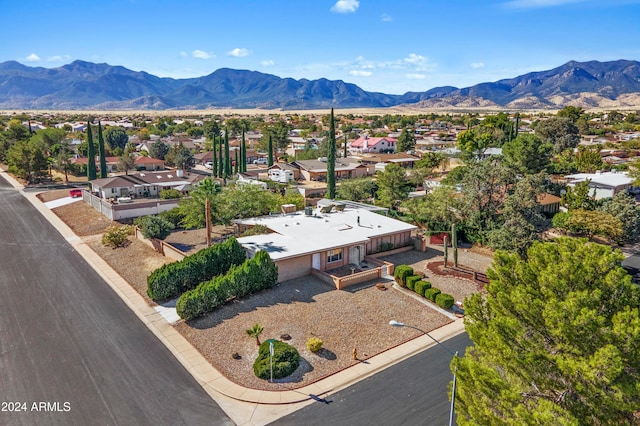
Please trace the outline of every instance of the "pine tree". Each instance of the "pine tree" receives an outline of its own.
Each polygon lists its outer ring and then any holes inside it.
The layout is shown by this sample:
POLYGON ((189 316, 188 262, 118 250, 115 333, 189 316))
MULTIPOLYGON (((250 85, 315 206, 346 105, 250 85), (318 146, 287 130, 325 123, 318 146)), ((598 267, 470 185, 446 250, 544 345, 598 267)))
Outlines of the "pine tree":
POLYGON ((105 145, 100 121, 99 120, 98 129, 98 141, 100 168, 100 178, 107 178, 107 169, 105 151, 105 145))
POLYGON ((335 164, 336 148, 335 127, 334 116, 334 111, 332 107, 331 112, 330 121, 329 136, 327 158, 327 197, 334 200, 336 189, 335 164))
POLYGON ((235 157, 234 172, 235 174, 239 173, 240 162, 239 159, 239 151, 237 150, 234 151, 235 157))
POLYGON ((343 156, 345 159, 348 155, 347 146, 348 145, 347 140, 347 135, 344 135, 344 151, 343 156))
POLYGON ((87 137, 88 149, 87 154, 88 158, 87 173, 88 179, 89 181, 97 179, 96 171, 95 156, 95 148, 93 143, 92 128, 91 130, 90 120, 88 120, 87 125, 87 137))
POLYGON ((273 154, 273 149, 272 136, 270 133, 268 141, 268 167, 271 167, 273 164, 273 159, 274 161, 273 154))

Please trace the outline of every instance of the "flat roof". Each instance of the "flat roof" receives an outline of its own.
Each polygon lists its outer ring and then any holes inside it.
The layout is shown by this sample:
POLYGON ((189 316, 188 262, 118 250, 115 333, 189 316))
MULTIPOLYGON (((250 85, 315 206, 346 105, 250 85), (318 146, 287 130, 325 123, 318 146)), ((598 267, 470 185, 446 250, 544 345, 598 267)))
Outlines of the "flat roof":
POLYGON ((629 185, 633 182, 633 178, 629 177, 627 173, 613 172, 603 172, 601 173, 579 173, 565 176, 565 179, 569 180, 573 183, 581 182, 589 179, 593 184, 598 184, 610 187, 615 187, 629 185))
POLYGON ((254 252, 261 249, 267 251, 274 261, 327 250, 348 245, 365 244, 372 238, 416 229, 416 226, 379 214, 360 208, 346 208, 342 211, 336 211, 329 213, 322 213, 317 209, 313 210, 313 215, 306 215, 304 211, 286 214, 278 214, 234 221, 239 224, 252 225, 263 225, 275 232, 272 233, 238 238, 239 243, 244 247, 254 252))

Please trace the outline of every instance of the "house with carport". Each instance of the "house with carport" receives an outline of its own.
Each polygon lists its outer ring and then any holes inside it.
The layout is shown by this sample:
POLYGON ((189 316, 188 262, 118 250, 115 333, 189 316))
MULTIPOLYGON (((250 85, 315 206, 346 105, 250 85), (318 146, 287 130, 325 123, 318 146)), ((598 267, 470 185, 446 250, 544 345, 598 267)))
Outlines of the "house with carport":
POLYGON ((323 277, 331 276, 331 271, 341 269, 360 271, 355 278, 333 280, 338 289, 365 280, 373 279, 393 272, 393 265, 378 261, 374 258, 374 254, 402 248, 413 249, 412 233, 416 230, 416 226, 397 220, 376 212, 377 208, 357 203, 322 200, 315 209, 308 206, 304 211, 293 211, 283 208, 283 213, 279 214, 245 219, 234 221, 240 232, 260 224, 268 229, 269 233, 238 238, 239 243, 244 247, 250 257, 260 250, 266 250, 278 267, 279 281, 283 281, 312 274, 323 277))

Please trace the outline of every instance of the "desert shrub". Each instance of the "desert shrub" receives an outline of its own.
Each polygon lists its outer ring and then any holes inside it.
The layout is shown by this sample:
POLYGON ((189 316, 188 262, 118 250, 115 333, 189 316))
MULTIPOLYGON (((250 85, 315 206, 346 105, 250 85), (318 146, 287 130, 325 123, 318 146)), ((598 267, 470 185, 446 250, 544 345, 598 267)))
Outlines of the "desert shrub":
POLYGON ((441 293, 441 290, 433 287, 428 289, 424 291, 424 297, 430 300, 435 302, 437 295, 441 293))
POLYGON ((412 276, 414 273, 413 268, 407 265, 399 265, 395 268, 394 273, 394 277, 396 281, 399 285, 404 286, 406 285, 406 279, 408 276, 412 276))
POLYGON ((209 281, 202 282, 195 289, 184 292, 176 302, 176 310, 179 316, 186 320, 193 319, 222 305, 233 298, 240 298, 260 290, 272 287, 277 283, 278 275, 278 268, 270 258, 267 252, 261 250, 252 258, 239 265, 232 266, 225 275, 215 277, 209 281))
POLYGON ((181 198, 182 195, 181 192, 175 189, 164 189, 160 191, 160 198, 163 199, 176 199, 181 198))
POLYGON ((414 285, 414 291, 424 297, 424 293, 426 289, 431 288, 431 283, 427 281, 419 280, 414 285))
POLYGON ((113 226, 107 229, 107 230, 103 235, 101 241, 103 245, 108 246, 115 248, 124 246, 127 242, 130 234, 130 227, 125 225, 126 226, 113 226))
POLYGON ((148 288, 146 293, 155 301, 166 300, 178 296, 186 291, 196 287, 201 283, 212 279, 212 277, 226 273, 232 266, 241 264, 246 258, 245 251, 235 238, 229 238, 223 243, 215 244, 177 262, 164 265, 151 273, 147 279, 148 288))
POLYGON ((174 224, 158 216, 142 216, 134 219, 134 224, 138 226, 144 237, 149 239, 154 238, 164 240, 171 232, 174 228, 174 224))
POLYGON ((421 280, 422 277, 418 275, 411 275, 406 278, 406 287, 412 290, 414 290, 415 284, 416 283, 421 280))
POLYGON ((442 293, 441 293, 436 296, 435 300, 436 304, 442 308, 446 309, 450 309, 453 306, 454 302, 454 297, 448 294, 442 293))
POLYGON ((253 366, 254 374, 258 377, 266 380, 270 379, 272 364, 273 370, 273 378, 277 379, 289 376, 298 368, 300 361, 300 356, 296 348, 286 343, 278 340, 273 341, 274 353, 271 361, 270 357, 269 341, 263 342, 260 346, 258 356, 253 366))
POLYGON ((322 340, 316 337, 312 337, 307 340, 306 345, 307 349, 312 352, 317 352, 322 348, 323 342, 322 340))
POLYGON ((184 218, 184 215, 179 208, 175 207, 173 209, 159 213, 158 216, 170 222, 174 225, 174 229, 181 227, 181 223, 184 218))

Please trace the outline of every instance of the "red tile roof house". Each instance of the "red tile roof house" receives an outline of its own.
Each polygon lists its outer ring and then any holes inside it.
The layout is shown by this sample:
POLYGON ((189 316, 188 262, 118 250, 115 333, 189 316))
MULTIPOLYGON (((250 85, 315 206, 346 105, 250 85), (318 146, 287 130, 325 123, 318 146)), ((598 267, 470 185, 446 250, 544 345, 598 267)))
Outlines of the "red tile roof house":
POLYGON ((349 143, 348 148, 351 153, 364 153, 373 152, 377 153, 384 152, 395 152, 397 140, 395 138, 387 137, 369 137, 365 135, 349 143))
MULTIPOLYGON (((137 156, 135 159, 135 168, 139 170, 147 170, 151 171, 156 170, 164 170, 164 161, 162 160, 144 156, 137 156)), ((117 173, 118 171, 119 157, 106 157, 107 173, 117 173)), ((81 158, 72 159, 72 163, 86 167, 88 163, 88 158, 85 157, 81 158)), ((99 171, 100 165, 99 157, 96 157, 95 162, 97 171, 99 171)))
POLYGON ((412 233, 416 228, 415 226, 372 211, 372 207, 349 202, 321 200, 315 210, 309 207, 302 211, 285 213, 284 205, 282 214, 245 219, 234 221, 241 232, 247 228, 257 225, 262 225, 268 228, 271 233, 238 238, 239 242, 252 257, 258 250, 266 250, 278 267, 278 282, 313 274, 341 289, 347 286, 377 278, 384 274, 393 274, 393 265, 379 261, 373 257, 376 253, 413 249, 412 233))

